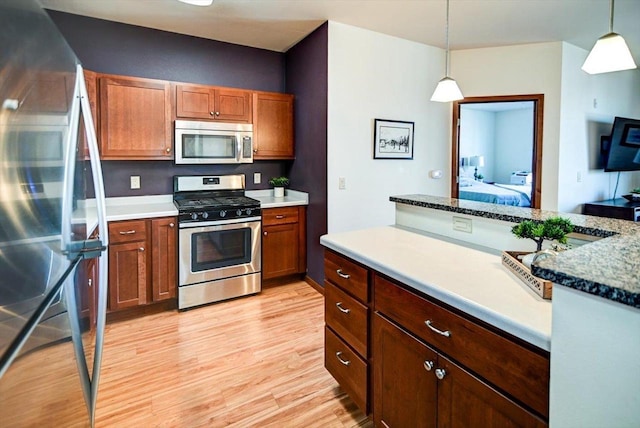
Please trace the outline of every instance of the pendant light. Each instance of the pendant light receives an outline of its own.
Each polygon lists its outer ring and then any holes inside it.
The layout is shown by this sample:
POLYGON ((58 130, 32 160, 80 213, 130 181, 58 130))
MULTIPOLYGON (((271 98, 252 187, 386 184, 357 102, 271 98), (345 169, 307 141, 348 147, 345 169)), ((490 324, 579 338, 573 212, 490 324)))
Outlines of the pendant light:
POLYGON ((213 2, 213 0, 177 0, 179 1, 183 3, 184 3, 197 6, 210 6, 213 2))
POLYGON ((449 0, 446 0, 446 44, 445 77, 439 81, 437 86, 431 98, 431 101, 444 102, 456 101, 464 98, 455 80, 449 77, 449 0))
POLYGON ((614 0, 610 0, 610 10, 609 33, 599 38, 590 52, 581 69, 590 74, 597 74, 618 71, 633 69, 637 68, 629 49, 623 37, 618 34, 613 32, 614 6, 614 0))

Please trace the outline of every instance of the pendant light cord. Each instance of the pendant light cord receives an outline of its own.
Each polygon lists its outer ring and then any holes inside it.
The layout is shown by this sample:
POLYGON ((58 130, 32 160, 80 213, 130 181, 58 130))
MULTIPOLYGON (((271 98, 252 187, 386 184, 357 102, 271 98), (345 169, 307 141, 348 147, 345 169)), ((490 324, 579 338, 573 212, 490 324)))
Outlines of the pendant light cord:
POLYGON ((610 0, 610 16, 609 29, 609 33, 611 33, 613 32, 614 14, 614 0, 610 0))
POLYGON ((446 67, 445 73, 445 77, 449 77, 449 0, 447 0, 446 3, 446 23, 445 27, 446 37, 446 55, 445 64, 446 62, 445 69, 446 67))

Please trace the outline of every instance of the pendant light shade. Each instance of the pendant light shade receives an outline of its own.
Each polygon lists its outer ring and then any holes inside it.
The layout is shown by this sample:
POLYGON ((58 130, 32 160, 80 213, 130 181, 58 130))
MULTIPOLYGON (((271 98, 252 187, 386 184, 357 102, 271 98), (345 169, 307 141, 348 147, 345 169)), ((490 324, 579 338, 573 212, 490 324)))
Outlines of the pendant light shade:
POLYGON ((633 69, 637 68, 630 51, 623 37, 613 31, 614 0, 610 0, 610 18, 609 33, 598 39, 589 54, 582 67, 582 70, 590 74, 597 74, 618 71, 633 69))
POLYGON ((210 6, 213 2, 213 0, 177 0, 179 1, 188 4, 198 6, 210 6))
POLYGON ((439 81, 437 86, 431 98, 431 101, 442 102, 447 102, 459 100, 464 98, 455 80, 449 77, 449 54, 450 56, 449 47, 449 0, 446 1, 446 26, 445 30, 446 34, 446 47, 445 70, 445 77, 439 81))
POLYGON ((437 86, 431 98, 431 101, 442 102, 447 102, 459 100, 464 98, 455 80, 449 77, 445 77, 439 81, 437 86))

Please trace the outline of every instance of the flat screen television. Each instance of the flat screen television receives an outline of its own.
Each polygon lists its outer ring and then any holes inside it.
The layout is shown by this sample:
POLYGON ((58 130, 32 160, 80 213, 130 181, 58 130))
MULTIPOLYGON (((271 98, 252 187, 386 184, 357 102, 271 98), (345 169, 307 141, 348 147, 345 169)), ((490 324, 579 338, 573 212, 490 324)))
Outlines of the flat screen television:
POLYGON ((616 117, 612 129, 611 136, 602 138, 604 159, 604 171, 631 171, 640 170, 640 119, 635 119, 616 117))

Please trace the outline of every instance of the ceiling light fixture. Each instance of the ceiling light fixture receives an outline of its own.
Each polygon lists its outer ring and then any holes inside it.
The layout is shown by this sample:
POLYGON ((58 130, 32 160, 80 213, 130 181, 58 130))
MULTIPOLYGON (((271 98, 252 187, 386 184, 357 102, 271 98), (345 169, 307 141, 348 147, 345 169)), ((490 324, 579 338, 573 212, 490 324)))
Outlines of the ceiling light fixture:
POLYGON ((449 0, 447 0, 446 5, 446 54, 445 77, 439 81, 437 86, 431 98, 431 101, 444 102, 456 101, 464 98, 455 80, 449 77, 449 54, 450 56, 449 47, 449 0))
POLYGON ((198 6, 210 6, 213 2, 215 0, 177 0, 179 1, 188 4, 198 6))
POLYGON ((609 33, 599 38, 590 52, 581 69, 590 74, 597 74, 618 71, 633 69, 637 68, 630 51, 623 37, 618 34, 613 32, 614 8, 614 0, 610 0, 610 10, 609 33))

